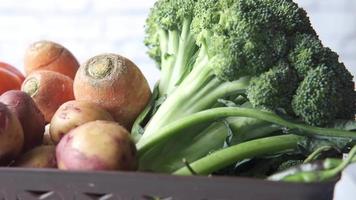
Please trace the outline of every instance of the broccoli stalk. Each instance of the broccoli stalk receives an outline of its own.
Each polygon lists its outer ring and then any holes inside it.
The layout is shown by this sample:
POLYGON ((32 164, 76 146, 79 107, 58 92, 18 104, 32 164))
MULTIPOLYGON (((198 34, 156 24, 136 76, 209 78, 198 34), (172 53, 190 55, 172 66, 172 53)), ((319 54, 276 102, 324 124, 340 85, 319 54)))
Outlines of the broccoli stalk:
POLYGON ((218 120, 214 122, 200 123, 190 127, 183 127, 176 135, 172 136, 156 145, 147 152, 140 156, 140 170, 149 171, 156 171, 170 173, 184 166, 183 159, 190 161, 194 161, 203 157, 214 151, 233 145, 254 139, 281 134, 280 127, 272 125, 270 123, 257 119, 238 117, 232 117, 221 120, 218 120), (164 152, 164 156, 156 156, 163 152, 164 152), (180 132, 184 132, 184 134, 177 134, 180 132))
POLYGON ((193 13, 191 10, 193 7, 193 1, 180 0, 176 1, 163 0, 161 1, 157 1, 147 20, 145 44, 150 48, 149 54, 157 63, 161 71, 161 79, 159 85, 160 96, 167 95, 173 91, 175 87, 179 85, 180 80, 182 80, 187 72, 198 49, 193 35, 190 31, 190 27, 193 17, 193 13))
POLYGON ((206 54, 199 54, 204 56, 197 57, 197 62, 194 66, 193 69, 176 90, 172 94, 168 96, 166 100, 151 119, 146 127, 145 132, 141 139, 142 140, 151 135, 156 133, 158 129, 176 120, 194 113, 210 108, 217 103, 217 100, 233 94, 244 93, 249 84, 249 78, 247 77, 240 78, 239 80, 228 82, 221 81, 215 74, 211 67, 207 67, 208 61, 206 54))
POLYGON ((318 182, 331 180, 336 179, 340 172, 348 166, 348 164, 356 162, 356 145, 350 151, 347 158, 345 160, 329 158, 322 161, 317 161, 314 163, 306 163, 281 172, 279 172, 267 178, 270 180, 276 181, 297 182, 318 182))
POLYGON ((178 175, 192 175, 192 171, 198 175, 208 175, 212 173, 239 161, 260 156, 265 156, 273 154, 278 154, 292 152, 297 150, 299 142, 305 138, 299 136, 291 135, 283 135, 281 136, 276 136, 253 140, 243 143, 239 144, 217 151, 196 161, 189 164, 190 167, 184 167, 174 172, 173 174, 178 175))
POLYGON ((288 131, 295 131, 295 134, 300 134, 305 136, 321 138, 348 138, 352 140, 356 140, 356 132, 352 131, 346 131, 338 129, 327 128, 323 128, 307 125, 302 123, 294 122, 284 119, 278 115, 272 112, 259 110, 258 109, 237 107, 235 108, 216 108, 210 109, 193 114, 171 123, 161 129, 154 135, 145 140, 140 140, 136 145, 138 149, 138 154, 141 155, 158 144, 163 143, 168 139, 176 135, 182 134, 183 136, 185 130, 188 128, 194 127, 202 123, 210 123, 220 119, 223 119, 227 117, 243 117, 252 118, 269 122, 291 130, 288 131))

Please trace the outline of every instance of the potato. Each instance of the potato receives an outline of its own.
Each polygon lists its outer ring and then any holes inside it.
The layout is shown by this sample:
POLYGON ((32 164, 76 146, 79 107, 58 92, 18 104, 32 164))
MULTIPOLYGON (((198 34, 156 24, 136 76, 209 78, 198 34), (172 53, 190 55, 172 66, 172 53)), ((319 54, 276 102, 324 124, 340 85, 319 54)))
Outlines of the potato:
POLYGON ((0 102, 5 103, 10 110, 16 115, 20 122, 22 126, 24 134, 24 152, 32 148, 41 144, 45 127, 45 120, 43 115, 34 102, 30 96, 24 92, 17 90, 13 90, 7 92, 0 96, 0 102))
POLYGON ((23 155, 17 160, 16 161, 13 166, 17 167, 32 168, 57 168, 57 164, 55 155, 55 151, 56 147, 52 145, 47 145, 49 146, 40 146, 33 149, 27 152, 23 155))
POLYGON ((16 116, 9 110, 5 104, 1 103, 0 104, 0 165, 6 165, 20 154, 22 150, 24 141, 24 136, 22 128, 20 122, 16 116))
POLYGON ((121 126, 114 122, 106 121, 93 121, 82 125, 72 130, 61 139, 56 149, 56 156, 59 169, 68 170, 137 170, 137 165, 136 148, 127 131, 121 126))
POLYGON ((50 135, 52 140, 56 145, 62 137, 72 129, 87 122, 98 120, 114 121, 111 115, 105 110, 93 103, 81 101, 70 101, 63 104, 56 112, 52 118, 50 128, 50 135))

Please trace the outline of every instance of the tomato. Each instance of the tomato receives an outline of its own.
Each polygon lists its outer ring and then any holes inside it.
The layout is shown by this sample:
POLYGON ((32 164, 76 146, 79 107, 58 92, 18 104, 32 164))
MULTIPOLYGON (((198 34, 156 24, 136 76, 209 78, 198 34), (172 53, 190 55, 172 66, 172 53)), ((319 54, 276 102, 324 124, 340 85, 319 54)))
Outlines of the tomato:
POLYGON ((14 67, 8 64, 1 62, 0 63, 0 95, 5 92, 9 90, 19 90, 21 87, 21 85, 25 78, 23 74, 14 67))

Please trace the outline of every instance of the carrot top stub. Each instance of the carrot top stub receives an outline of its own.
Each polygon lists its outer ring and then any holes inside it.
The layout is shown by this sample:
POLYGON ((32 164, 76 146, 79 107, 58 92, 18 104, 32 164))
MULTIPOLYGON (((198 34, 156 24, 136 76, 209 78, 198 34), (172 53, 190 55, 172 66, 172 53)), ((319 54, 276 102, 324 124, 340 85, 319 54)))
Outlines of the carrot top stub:
POLYGON ((23 91, 25 92, 32 97, 37 94, 39 88, 39 84, 38 80, 34 77, 33 77, 29 79, 23 84, 23 91))
POLYGON ((115 66, 115 61, 108 55, 106 56, 100 56, 93 59, 89 60, 86 70, 89 76, 95 79, 102 79, 106 77, 111 74, 113 69, 115 66))

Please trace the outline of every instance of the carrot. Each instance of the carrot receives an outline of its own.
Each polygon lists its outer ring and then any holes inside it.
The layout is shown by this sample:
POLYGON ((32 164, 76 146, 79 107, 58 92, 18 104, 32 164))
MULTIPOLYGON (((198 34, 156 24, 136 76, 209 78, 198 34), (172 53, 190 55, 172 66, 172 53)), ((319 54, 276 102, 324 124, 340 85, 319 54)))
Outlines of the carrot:
POLYGON ((111 113, 115 120, 128 129, 130 129, 135 119, 144 108, 150 99, 151 92, 147 81, 137 66, 133 62, 126 58, 115 54, 102 54, 89 59, 85 64, 80 67, 74 81, 74 93, 76 100, 94 102, 111 113))
POLYGON ((56 72, 43 70, 34 72, 28 76, 22 85, 21 90, 29 94, 37 105, 40 110, 43 114, 46 122, 50 122, 56 110, 64 103, 70 100, 74 100, 73 89, 73 80, 66 76, 56 72))
POLYGON ((0 95, 5 92, 11 90, 16 90, 20 89, 21 85, 25 78, 22 74, 21 72, 20 72, 14 67, 6 63, 2 62, 0 62, 0 95))
POLYGON ((65 75, 73 79, 74 79, 76 72, 79 68, 79 64, 77 60, 70 51, 61 45, 50 41, 39 41, 31 45, 27 50, 25 56, 24 62, 25 70, 27 75, 37 70, 45 70, 54 71, 65 75))

